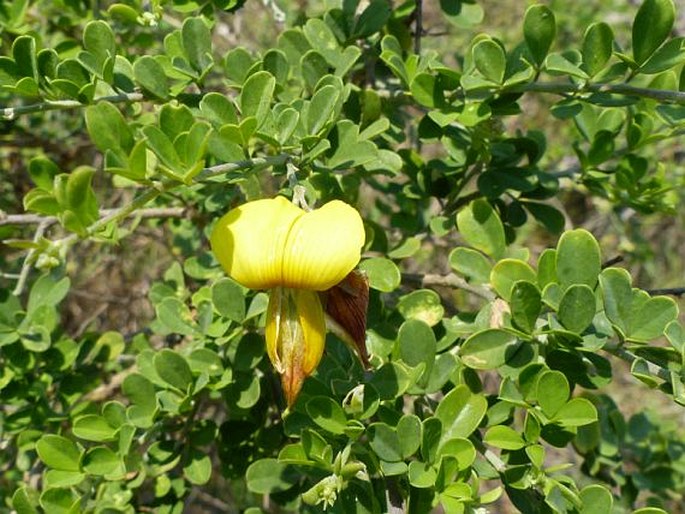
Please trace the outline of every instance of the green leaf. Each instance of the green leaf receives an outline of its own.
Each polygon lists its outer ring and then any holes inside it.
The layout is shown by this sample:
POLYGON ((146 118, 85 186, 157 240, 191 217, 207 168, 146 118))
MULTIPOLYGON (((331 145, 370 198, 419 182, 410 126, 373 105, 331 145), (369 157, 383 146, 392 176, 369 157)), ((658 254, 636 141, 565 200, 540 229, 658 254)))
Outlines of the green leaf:
POLYGON ((443 93, 435 76, 428 73, 423 72, 418 74, 411 80, 410 89, 412 95, 417 102, 424 107, 433 108, 441 106, 444 102, 443 93))
POLYGON ((212 475, 212 462, 210 456, 204 452, 193 448, 188 461, 183 467, 183 474, 191 484, 198 485, 204 485, 209 481, 212 475))
POLYGON ((51 469, 46 471, 44 478, 44 489, 78 486, 86 478, 86 474, 82 472, 57 470, 51 469))
POLYGON ((374 374, 370 382, 371 385, 378 391, 379 395, 382 400, 393 399, 401 395, 406 391, 410 384, 410 377, 409 372, 406 366, 399 362, 388 362, 379 368, 374 374))
MULTIPOLYGON (((97 200, 91 185, 95 170, 92 168, 83 166, 75 169, 67 176, 64 190, 63 207, 70 210, 78 219, 80 226, 83 230, 99 218, 97 200)), ((64 225, 81 232, 80 230, 69 226, 64 219, 64 225)))
POLYGON ((529 334, 533 332, 542 307, 541 296, 540 291, 534 283, 526 281, 516 281, 512 288, 510 301, 512 321, 518 328, 529 334))
POLYGON ((36 53, 36 42, 33 36, 27 35, 23 35, 16 38, 12 45, 12 52, 14 61, 16 64, 18 73, 23 77, 27 77, 36 82, 38 81, 38 73, 36 53))
POLYGON ((668 324, 678 316, 678 305, 670 298, 662 296, 651 298, 646 292, 632 289, 630 276, 626 270, 615 268, 609 268, 604 270, 600 276, 600 284, 602 289, 605 311, 608 318, 622 333, 628 339, 639 342, 646 342, 662 336, 668 324))
POLYGON ((153 383, 144 376, 138 373, 132 373, 125 378, 122 384, 122 391, 131 401, 135 405, 148 408, 151 412, 156 406, 155 389, 153 383))
POLYGON ((332 121, 332 117, 334 110, 339 98, 340 92, 336 86, 328 85, 321 88, 315 93, 311 99, 306 119, 307 134, 312 135, 317 135, 326 125, 330 121, 332 121))
POLYGON ((545 371, 539 376, 536 386, 536 391, 537 401, 545 415, 552 418, 566 405, 570 395, 570 385, 564 374, 558 371, 545 371))
POLYGON ((460 349, 459 355, 463 363, 467 366, 473 369, 494 369, 501 366, 514 356, 520 344, 520 342, 515 335, 500 329, 486 329, 471 335, 462 345, 460 349))
POLYGON ((312 419, 317 425, 331 433, 340 435, 345 433, 345 429, 347 425, 347 418, 345 413, 340 405, 330 398, 322 396, 318 396, 308 401, 306 407, 307 412, 312 419))
POLYGON ((193 350, 188 357, 188 362, 192 372, 198 374, 205 373, 209 376, 221 376, 224 372, 224 367, 221 357, 214 351, 207 348, 198 348, 193 350))
POLYGON ((287 490, 297 483, 299 476, 291 467, 282 464, 275 459, 261 459, 250 464, 245 475, 245 479, 247 483, 247 488, 254 493, 261 494, 269 494, 287 490))
POLYGON ((46 513, 55 514, 73 514, 78 511, 77 508, 80 498, 75 495, 71 489, 59 488, 52 488, 44 491, 40 497, 40 504, 46 513))
POLYGON ((529 211, 537 221, 549 231, 554 234, 562 233, 565 223, 565 219, 563 214, 556 208, 550 205, 534 202, 521 202, 525 209, 529 211))
POLYGON ((228 78, 232 79, 236 84, 243 84, 255 63, 255 59, 251 55, 244 47, 237 47, 230 50, 226 55, 224 61, 224 69, 228 78))
POLYGON ((599 278, 604 304, 605 312, 609 320, 621 330, 624 335, 628 332, 631 314, 632 292, 630 275, 626 270, 618 268, 608 268, 603 270, 599 278))
POLYGON ((504 229, 501 221, 492 207, 486 200, 479 199, 472 202, 457 214, 457 224, 459 232, 468 244, 495 259, 499 259, 503 255, 505 248, 505 240, 504 229))
POLYGON ((596 312, 596 304, 595 295, 592 289, 588 286, 584 284, 576 284, 569 287, 564 294, 561 299, 558 310, 558 314, 559 320, 565 328, 574 333, 580 334, 591 324, 596 312))
POLYGON ((473 61, 476 69, 487 79, 500 85, 503 81, 506 67, 506 57, 503 49, 500 44, 491 39, 487 38, 481 40, 473 46, 473 61))
POLYGON ((564 233, 561 237, 557 247, 556 262, 556 272, 559 283, 563 290, 574 284, 585 284, 591 288, 595 287, 601 268, 601 258, 599 245, 593 236, 587 231, 583 229, 576 229, 564 233))
POLYGON ((222 93, 211 92, 203 96, 199 105, 201 113, 213 124, 218 127, 228 124, 238 124, 238 119, 235 107, 232 101, 222 93))
POLYGON ((488 259, 481 253, 473 249, 462 247, 456 247, 450 254, 448 259, 451 267, 456 271, 464 276, 472 282, 476 284, 481 284, 489 282, 490 273, 492 269, 492 265, 488 259))
POLYGON ((155 306, 156 313, 159 320, 169 332, 185 335, 194 335, 198 331, 193 321, 191 312, 187 306, 176 297, 167 297, 155 306))
POLYGON ((38 495, 36 491, 26 486, 21 486, 12 494, 11 505, 17 514, 38 514, 37 505, 38 507, 38 495))
POLYGON ((535 271, 526 263, 516 259, 503 259, 496 264, 491 271, 490 280, 496 292, 506 301, 510 302, 512 297, 512 291, 516 282, 525 281, 535 283, 537 277, 535 271))
POLYGON ((381 30, 390 18, 392 10, 389 4, 386 0, 372 0, 366 8, 365 8, 357 19, 352 32, 354 38, 365 38, 381 30))
POLYGON ((52 434, 45 434, 36 443, 36 450, 38 455, 45 465, 53 469, 65 471, 80 471, 79 463, 81 456, 81 452, 75 443, 71 440, 61 436, 52 434))
POLYGON ((368 428, 367 432, 369 439, 369 444, 376 455, 381 459, 388 462, 398 462, 403 460, 402 447, 396 430, 385 423, 372 423, 368 428))
POLYGON ((309 90, 314 91, 320 80, 329 73, 329 66, 325 58, 316 50, 310 50, 303 55, 300 62, 300 66, 302 71, 302 76, 306 85, 309 90))
POLYGON ((646 74, 657 74, 676 67, 685 62, 685 37, 678 37, 670 40, 654 52, 650 58, 640 67, 640 72, 646 74))
POLYGON ((98 72, 102 72, 104 66, 108 58, 113 58, 116 53, 116 44, 114 34, 108 23, 100 20, 90 22, 85 26, 83 36, 83 43, 84 47, 95 59, 98 72))
POLYGON ((213 284, 211 288, 212 302, 217 312, 223 316, 233 321, 242 322, 246 314, 244 290, 241 286, 231 279, 227 278, 222 278, 213 284))
POLYGON ((435 486, 437 476, 437 472, 432 465, 418 461, 413 461, 409 464, 408 471, 408 478, 411 485, 416 488, 429 488, 435 486))
POLYGON ((449 22, 462 29, 471 29, 482 22, 484 15, 483 7, 477 3, 473 3, 467 0, 440 0, 440 7, 449 22))
POLYGON ((418 416, 412 414, 401 416, 396 428, 400 444, 402 455, 405 459, 413 455, 420 447, 422 434, 421 421, 418 416))
POLYGON ((590 424, 597 421, 598 417, 597 411, 594 405, 588 400, 584 398, 573 398, 557 412, 554 417, 553 421, 560 423, 563 427, 576 427, 590 424))
POLYGON ((113 440, 117 432, 116 428, 110 425, 104 417, 92 414, 88 414, 80 417, 75 420, 72 428, 73 434, 82 439, 99 442, 113 440))
POLYGON ((668 37, 672 29, 675 18, 675 8, 672 0, 645 0, 640 7, 633 22, 632 31, 633 55, 635 61, 638 65, 642 65, 659 47, 668 37))
POLYGON ((613 494, 606 488, 597 484, 593 484, 585 487, 580 491, 579 495, 583 505, 580 514, 604 514, 612 511, 613 505, 613 494))
MULTIPOLYGON (((678 318, 678 307, 676 303, 672 298, 661 296, 646 299, 643 301, 638 300, 641 297, 634 293, 632 302, 629 329, 626 335, 628 339, 640 342, 650 341, 658 338, 662 336, 668 324, 678 318)), ((646 298, 648 293, 643 293, 646 298)))
POLYGON ((419 320, 431 327, 434 326, 441 321, 444 315, 444 309, 441 302, 440 296, 434 291, 426 289, 412 291, 412 292, 401 297, 397 304, 397 309, 406 320, 419 320))
POLYGON ((398 335, 399 354, 401 359, 410 366, 415 367, 422 363, 426 366, 419 384, 425 386, 430 375, 435 360, 436 348, 436 338, 431 328, 423 321, 416 319, 411 319, 403 323, 400 327, 398 335))
POLYGON ((300 118, 300 113, 294 109, 288 108, 281 111, 276 120, 276 131, 277 129, 276 137, 280 144, 286 144, 292 136, 296 129, 300 118))
POLYGON ((590 25, 587 29, 584 36, 582 48, 583 63, 585 70, 591 78, 602 70, 612 56, 613 50, 614 35, 610 26, 603 22, 597 22, 590 25))
POLYGON ((50 159, 43 157, 34 157, 29 164, 29 175, 36 186, 46 191, 52 191, 54 178, 60 173, 59 167, 50 159))
POLYGON ((201 75, 212 65, 211 33, 208 27, 201 17, 193 17, 185 20, 182 26, 181 31, 182 42, 185 53, 191 66, 201 75))
POLYGON ((269 73, 265 71, 261 71, 250 76, 243 85, 239 98, 239 103, 243 119, 249 116, 253 116, 256 118, 258 127, 263 124, 270 109, 272 99, 276 83, 275 78, 269 73))
POLYGON ((40 307, 47 306, 57 306, 68 293, 71 283, 69 277, 63 277, 59 281, 46 274, 41 276, 32 286, 26 308, 27 313, 27 317, 31 317, 40 307))
POLYGON ((108 102, 98 102, 100 103, 86 107, 85 116, 86 126, 92 141, 102 153, 110 150, 122 155, 122 151, 127 156, 132 149, 134 142, 133 134, 121 113, 116 107, 108 102))
POLYGON ((556 34, 556 26, 554 14, 547 6, 541 4, 537 4, 528 8, 525 14, 523 30, 525 41, 538 67, 543 63, 556 34))
POLYGON ((161 64, 151 56, 146 55, 139 58, 133 63, 133 71, 136 82, 150 95, 155 99, 163 100, 167 99, 170 93, 168 80, 161 64))
POLYGON ((391 292, 400 286, 401 277, 399 269, 391 260, 378 257, 374 257, 361 262, 359 267, 367 276, 369 280, 369 284, 371 288, 384 292, 391 292))
POLYGON ((582 79, 587 79, 588 75, 578 66, 569 60, 565 55, 558 53, 552 53, 547 56, 544 63, 544 68, 546 72, 552 75, 564 75, 581 78, 582 79))
POLYGON ((487 410, 487 401, 484 395, 473 394, 466 385, 463 384, 456 387, 445 396, 440 402, 435 412, 435 418, 439 419, 442 423, 442 435, 441 440, 443 443, 455 438, 465 438, 472 434, 479 425, 487 410))
POLYGON ((123 469, 123 462, 119 456, 109 448, 102 446, 90 448, 83 457, 83 467, 87 474, 101 476, 111 474, 123 469))
POLYGON ((392 259, 402 259, 410 257, 416 254, 420 250, 421 246, 421 240, 417 237, 409 237, 403 241, 397 246, 388 252, 388 257, 392 259))
MULTIPOLYGON (((338 145, 333 155, 328 159, 328 166, 332 169, 350 168, 371 163, 379 158, 379 151, 375 144, 367 140, 360 140, 359 133, 359 127, 349 120, 342 120, 336 124, 336 129, 338 136, 338 145)), ((321 142, 328 142, 328 140, 324 140, 321 142)))
POLYGON ((290 66, 285 53, 280 50, 272 48, 265 53, 263 59, 263 69, 269 72, 275 77, 277 84, 282 85, 287 84, 290 68, 290 66))
POLYGON ((185 393, 188 391, 193 382, 192 372, 186 359, 178 353, 169 349, 163 349, 155 354, 153 361, 155 369, 160 378, 173 387, 185 393))
POLYGON ((525 442, 519 433, 510 427, 501 425, 497 425, 488 429, 485 434, 483 440, 485 444, 506 450, 519 450, 525 446, 525 442))

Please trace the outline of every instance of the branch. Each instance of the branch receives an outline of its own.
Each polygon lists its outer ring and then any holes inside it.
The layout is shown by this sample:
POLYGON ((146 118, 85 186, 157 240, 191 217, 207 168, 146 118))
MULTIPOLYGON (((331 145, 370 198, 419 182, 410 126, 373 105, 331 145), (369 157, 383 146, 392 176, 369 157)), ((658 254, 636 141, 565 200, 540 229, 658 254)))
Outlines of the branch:
POLYGON ((606 93, 649 98, 661 102, 670 103, 685 104, 685 92, 638 87, 623 83, 619 84, 600 83, 592 84, 575 84, 568 82, 535 82, 531 83, 516 85, 509 88, 505 88, 505 92, 540 92, 564 95, 572 94, 595 93, 606 93))
MULTIPOLYGON (((131 215, 159 196, 183 185, 180 181, 173 179, 167 179, 144 192, 127 205, 118 209, 114 209, 108 214, 95 222, 86 229, 86 237, 94 235, 112 222, 119 221, 131 215)), ((223 174, 246 169, 277 165, 285 163, 290 157, 286 154, 280 154, 276 156, 252 159, 222 164, 204 169, 193 179, 191 183, 199 183, 223 174)), ((71 243, 78 239, 78 234, 73 234, 60 241, 64 243, 71 243)))
POLYGON ((416 11, 415 9, 416 17, 415 22, 414 45, 414 53, 420 56, 421 50, 421 40, 423 33, 423 0, 416 0, 416 11))
POLYGON ((80 398, 81 401, 85 401, 100 402, 111 398, 114 394, 121 386, 125 378, 137 370, 137 367, 134 365, 121 371, 112 376, 109 382, 101 384, 101 385, 87 393, 80 398))
POLYGON ((649 289, 645 291, 652 296, 657 295, 670 295, 678 297, 685 295, 685 287, 677 287, 675 288, 671 288, 649 289))
MULTIPOLYGON (((43 216, 35 214, 12 214, 8 215, 0 211, 0 226, 11 225, 31 225, 44 223, 48 226, 60 221, 54 216, 43 216)), ((131 215, 145 219, 152 218, 180 218, 184 216, 186 209, 182 207, 165 207, 161 208, 148 208, 139 210, 131 215)), ((102 209, 100 212, 100 218, 109 216, 118 210, 116 209, 102 209)))
MULTIPOLYGON (((11 120, 20 115, 55 110, 67 110, 85 107, 87 105, 78 101, 72 100, 47 100, 43 102, 21 106, 0 108, 0 119, 11 120)), ((139 102, 143 100, 144 96, 140 93, 128 93, 126 94, 114 95, 101 97, 94 99, 92 103, 96 103, 100 101, 107 101, 112 103, 139 102)))
MULTIPOLYGON (((17 297, 22 294, 32 265, 34 256, 36 252, 36 248, 31 248, 24 260, 13 294, 17 297)), ((45 231, 48 227, 48 224, 44 223, 40 223, 38 226, 34 235, 33 241, 36 243, 40 241, 45 231)))
MULTIPOLYGON (((612 355, 621 359, 630 364, 639 359, 639 357, 630 351, 618 345, 607 345, 602 348, 603 350, 612 355)), ((650 374, 658 377, 669 384, 672 384, 671 374, 669 370, 658 365, 650 361, 643 359, 646 363, 650 374)))
MULTIPOLYGON (((135 214, 147 204, 161 195, 185 184, 176 179, 165 179, 141 194, 126 206, 116 209, 110 209, 107 214, 100 218, 88 227, 85 232, 85 237, 93 236, 103 229, 110 223, 119 221, 135 214)), ((275 156, 251 159, 223 164, 203 169, 192 181, 192 183, 199 183, 226 173, 247 169, 277 165, 285 163, 291 157, 287 154, 280 154, 275 156)), ((31 249, 24 261, 19 281, 14 291, 16 297, 21 294, 29 272, 35 250, 31 249)), ((79 235, 74 233, 61 239, 53 241, 52 245, 65 246, 74 243, 79 239, 79 235)), ((40 224, 34 239, 36 241, 40 240, 47 224, 40 224)))
POLYGON ((443 275, 433 274, 425 274, 403 273, 402 278, 404 281, 416 284, 422 287, 437 286, 449 287, 468 291, 488 301, 493 301, 497 296, 486 287, 470 284, 460 277, 454 274, 443 275))

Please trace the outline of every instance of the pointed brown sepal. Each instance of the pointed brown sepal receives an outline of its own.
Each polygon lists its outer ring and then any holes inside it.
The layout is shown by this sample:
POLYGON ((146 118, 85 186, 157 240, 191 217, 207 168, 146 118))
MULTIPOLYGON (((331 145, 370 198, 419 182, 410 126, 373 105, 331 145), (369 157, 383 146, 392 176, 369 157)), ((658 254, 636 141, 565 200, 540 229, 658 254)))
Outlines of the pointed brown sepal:
MULTIPOLYGON (((354 345, 353 350, 357 353, 365 368, 369 368, 369 359, 365 343, 366 337, 366 325, 369 296, 369 284, 368 279, 364 273, 354 269, 338 284, 325 292, 325 311, 349 336, 354 345)), ((343 341, 349 344, 350 341, 343 341)))

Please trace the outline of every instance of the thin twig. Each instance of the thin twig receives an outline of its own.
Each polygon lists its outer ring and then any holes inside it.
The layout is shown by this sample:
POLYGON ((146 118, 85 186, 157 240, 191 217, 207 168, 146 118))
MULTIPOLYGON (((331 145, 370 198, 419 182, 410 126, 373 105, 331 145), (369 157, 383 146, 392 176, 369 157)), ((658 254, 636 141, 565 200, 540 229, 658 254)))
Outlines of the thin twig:
POLYGON ((414 47, 414 53, 418 55, 421 53, 421 39, 423 35, 423 0, 416 0, 415 19, 414 47))
POLYGON ((619 263, 623 262, 624 258, 622 255, 618 255, 602 263, 601 268, 605 269, 619 263))
POLYGON ((669 288, 649 289, 645 291, 652 296, 657 295, 668 295, 675 296, 679 297, 685 295, 685 287, 677 287, 673 288, 669 288))
POLYGON ((474 294, 488 301, 492 301, 497 297, 494 293, 486 287, 482 287, 470 284, 460 277, 454 274, 443 275, 433 274, 426 274, 404 273, 402 275, 403 282, 404 281, 416 284, 421 287, 438 286, 448 287, 465 290, 474 294))
MULTIPOLYGON (((48 226, 58 222, 58 218, 53 216, 43 216, 35 214, 6 214, 0 211, 0 226, 9 225, 30 225, 44 223, 48 226)), ((146 219, 153 218, 180 218, 184 216, 186 211, 185 207, 155 207, 138 210, 130 215, 146 219)), ((118 209, 102 209, 100 212, 100 218, 109 216, 114 213, 118 209)))
MULTIPOLYGON (((157 187, 152 187, 140 195, 127 205, 117 209, 113 209, 111 213, 99 219, 86 229, 86 237, 92 236, 104 228, 110 223, 119 221, 131 215, 159 196, 183 185, 179 180, 167 179, 157 184, 157 187)), ((192 183, 199 183, 224 174, 245 169, 277 165, 285 163, 290 157, 286 154, 280 154, 276 156, 252 159, 227 163, 203 169, 192 181, 192 183)), ((78 234, 73 234, 61 240, 62 245, 74 242, 79 238, 78 234)))
MULTIPOLYGON (((21 106, 0 108, 0 119, 11 120, 20 115, 55 110, 67 110, 85 107, 87 105, 78 101, 72 100, 48 100, 43 102, 21 106)), ((100 101, 105 101, 113 103, 122 103, 126 102, 131 103, 143 101, 145 97, 140 93, 128 93, 124 94, 105 96, 94 99, 92 103, 96 103, 100 101)))
MULTIPOLYGON (((630 364, 641 358, 623 347, 617 344, 615 345, 605 345, 602 349, 608 353, 630 364)), ((650 361, 643 359, 647 366, 650 375, 656 376, 670 384, 671 382, 671 375, 669 370, 650 361)))
POLYGON ((568 82, 534 82, 532 83, 516 85, 506 89, 507 92, 538 92, 558 94, 563 95, 570 94, 605 93, 648 98, 661 102, 672 103, 685 104, 685 92, 638 87, 623 83, 617 84, 604 83, 588 84, 575 84, 568 82))
MULTIPOLYGON (((36 252, 36 248, 31 248, 25 258, 16 284, 13 292, 14 296, 19 296, 22 294, 32 266, 34 256, 36 252)), ((49 224, 43 222, 38 224, 33 240, 36 244, 42 238, 49 224)))
POLYGON ((121 386, 125 378, 137 370, 137 367, 134 365, 121 371, 112 376, 109 382, 105 383, 90 391, 81 398, 82 401, 87 401, 100 402, 112 398, 114 394, 121 386))

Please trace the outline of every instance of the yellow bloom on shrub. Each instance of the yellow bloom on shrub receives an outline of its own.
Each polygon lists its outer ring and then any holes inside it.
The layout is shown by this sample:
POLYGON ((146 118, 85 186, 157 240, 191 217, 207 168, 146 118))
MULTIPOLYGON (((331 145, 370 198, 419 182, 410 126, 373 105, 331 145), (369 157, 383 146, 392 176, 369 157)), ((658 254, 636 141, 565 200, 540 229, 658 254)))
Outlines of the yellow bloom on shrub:
POLYGON ((326 326, 325 315, 318 292, 328 290, 342 281, 358 263, 365 236, 362 220, 357 211, 341 201, 331 201, 315 211, 306 212, 282 197, 249 202, 230 211, 218 221, 210 237, 213 252, 227 274, 246 288, 270 290, 265 336, 268 355, 276 370, 280 373, 288 406, 295 402, 304 380, 317 367, 324 349, 326 326))

